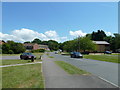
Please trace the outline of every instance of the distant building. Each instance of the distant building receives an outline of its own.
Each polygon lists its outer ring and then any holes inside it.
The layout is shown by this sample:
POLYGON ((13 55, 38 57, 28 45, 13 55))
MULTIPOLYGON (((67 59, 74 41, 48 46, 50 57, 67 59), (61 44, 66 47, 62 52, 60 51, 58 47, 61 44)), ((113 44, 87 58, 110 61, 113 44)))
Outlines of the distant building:
POLYGON ((48 46, 46 45, 39 45, 39 49, 42 49, 49 50, 48 46))
POLYGON ((36 43, 25 43, 24 45, 27 50, 33 50, 42 49, 49 50, 48 46, 46 45, 40 45, 36 43))
POLYGON ((4 44, 5 42, 6 41, 0 40, 0 45, 4 44))
POLYGON ((110 44, 108 42, 104 41, 94 41, 92 42, 96 44, 96 51, 99 52, 103 52, 107 50, 110 50, 110 44))

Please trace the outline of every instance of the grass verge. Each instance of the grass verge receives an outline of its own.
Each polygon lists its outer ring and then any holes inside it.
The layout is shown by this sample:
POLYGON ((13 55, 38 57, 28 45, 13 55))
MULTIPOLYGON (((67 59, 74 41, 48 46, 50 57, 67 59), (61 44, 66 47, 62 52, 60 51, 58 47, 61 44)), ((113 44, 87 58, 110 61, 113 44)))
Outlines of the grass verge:
POLYGON ((55 58, 53 56, 49 56, 49 58, 55 58))
POLYGON ((120 60, 119 62, 118 57, 120 57, 120 56, 116 56, 112 55, 114 56, 110 55, 84 55, 84 58, 89 59, 98 60, 103 61, 116 63, 120 63, 120 60))
POLYGON ((76 67, 70 64, 63 61, 55 61, 56 65, 57 64, 67 72, 67 73, 72 74, 77 74, 81 75, 86 74, 91 74, 87 72, 76 67))
POLYGON ((6 67, 2 68, 2 88, 44 88, 44 83, 41 70, 41 64, 35 64, 31 65, 18 66, 10 67, 6 67))
POLYGON ((36 59, 40 59, 40 55, 41 56, 45 53, 34 53, 32 54, 36 56, 36 59))
MULTIPOLYGON (((16 59, 18 60, 2 60, 2 65, 6 65, 17 64, 32 63, 31 60, 22 60, 16 59)), ((35 62, 39 62, 43 60, 35 60, 35 62)))

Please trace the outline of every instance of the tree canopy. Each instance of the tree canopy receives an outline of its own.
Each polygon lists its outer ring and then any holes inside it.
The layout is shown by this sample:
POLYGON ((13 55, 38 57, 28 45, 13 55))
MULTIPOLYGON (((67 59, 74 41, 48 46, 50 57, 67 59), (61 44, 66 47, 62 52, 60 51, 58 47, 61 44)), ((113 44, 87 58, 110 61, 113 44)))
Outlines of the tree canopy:
POLYGON ((2 53, 7 54, 13 54, 13 53, 17 54, 21 53, 25 51, 25 48, 22 43, 18 43, 13 41, 8 41, 2 45, 2 53))
POLYGON ((37 38, 32 41, 32 43, 42 44, 41 43, 43 42, 39 39, 37 38))
POLYGON ((99 30, 96 32, 93 31, 91 34, 87 34, 86 37, 90 38, 91 40, 98 41, 104 41, 104 39, 106 36, 105 32, 103 30, 99 30))

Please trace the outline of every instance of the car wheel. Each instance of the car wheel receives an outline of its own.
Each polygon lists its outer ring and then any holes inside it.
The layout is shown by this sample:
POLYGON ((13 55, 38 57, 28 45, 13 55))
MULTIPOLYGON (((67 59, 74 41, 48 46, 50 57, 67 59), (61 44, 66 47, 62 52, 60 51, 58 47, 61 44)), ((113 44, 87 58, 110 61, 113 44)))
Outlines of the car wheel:
POLYGON ((21 61, 22 60, 22 56, 20 56, 21 61))

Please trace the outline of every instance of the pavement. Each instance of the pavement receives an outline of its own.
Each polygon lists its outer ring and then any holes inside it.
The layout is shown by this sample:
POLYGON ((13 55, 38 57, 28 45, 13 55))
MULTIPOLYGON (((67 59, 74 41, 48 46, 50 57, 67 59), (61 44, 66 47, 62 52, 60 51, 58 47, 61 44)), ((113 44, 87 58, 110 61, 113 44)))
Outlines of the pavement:
POLYGON ((96 76, 97 76, 102 79, 116 86, 120 86, 117 84, 119 84, 118 81, 119 77, 118 79, 118 73, 120 69, 118 69, 118 67, 120 64, 108 62, 95 60, 87 59, 82 58, 84 59, 82 59, 78 58, 80 59, 74 58, 70 58, 70 56, 61 55, 52 53, 50 53, 54 58, 55 59, 60 61, 64 61, 73 65, 74 65, 79 68, 87 71, 91 73, 96 76))
MULTIPOLYGON (((49 58, 45 53, 42 57, 43 62, 42 66, 43 68, 43 74, 45 78, 45 88, 116 88, 115 86, 101 79, 94 75, 71 75, 64 71, 64 70, 54 63, 55 60, 57 60, 55 56, 55 58, 49 58)), ((54 55, 52 54, 50 53, 50 55, 54 55)), ((59 59, 61 59, 60 57, 59 59)))

